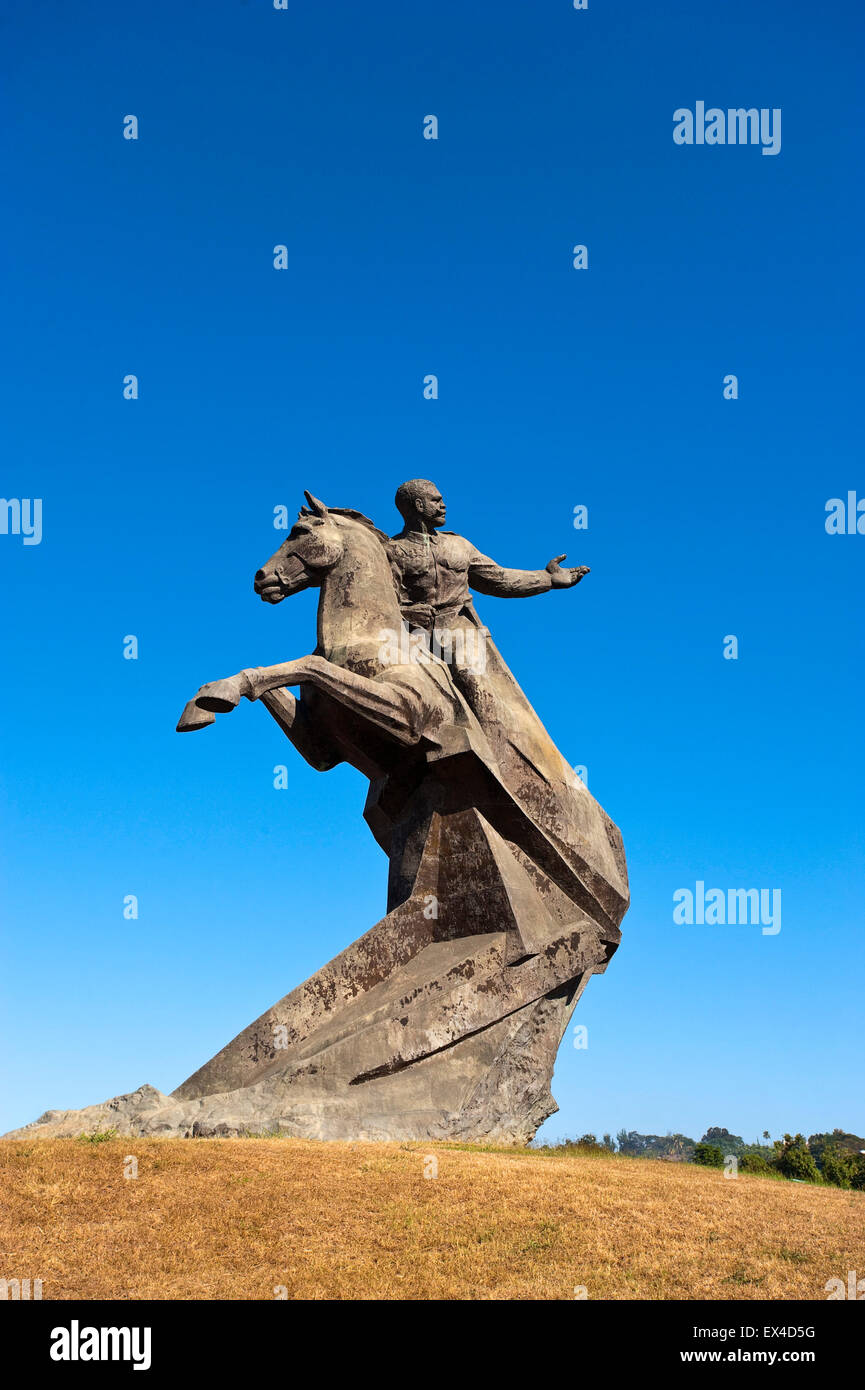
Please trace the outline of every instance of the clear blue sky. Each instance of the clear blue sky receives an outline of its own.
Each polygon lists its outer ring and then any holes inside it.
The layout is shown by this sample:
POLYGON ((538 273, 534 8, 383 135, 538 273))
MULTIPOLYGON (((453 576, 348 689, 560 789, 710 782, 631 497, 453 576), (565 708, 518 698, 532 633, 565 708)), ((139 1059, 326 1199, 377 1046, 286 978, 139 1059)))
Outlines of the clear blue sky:
POLYGON ((303 487, 397 529, 392 492, 406 476, 432 476, 449 501, 449 525, 504 564, 536 568, 561 551, 593 570, 579 589, 515 603, 481 598, 477 607, 556 741, 624 832, 634 896, 619 954, 578 1006, 590 1047, 562 1046, 553 1087, 561 1109, 541 1133, 730 1129, 743 1135, 838 1126, 862 1132, 862 577, 865 537, 826 535, 825 501, 865 487, 861 448, 862 347, 861 12, 847 0, 730 0, 726 3, 489 3, 235 3, 47 4, 8 7, 0 23, 7 68, 3 495, 44 499, 42 544, 0 534, 3 593, 3 1011, 7 1061, 0 1129, 151 1083, 168 1092, 252 1019, 383 915, 387 863, 360 818, 366 784, 352 769, 313 773, 259 708, 246 706, 202 735, 174 735, 181 706, 204 680, 308 652, 314 644, 314 593, 268 608, 252 594, 251 575, 278 544, 272 508, 299 506, 303 487), (707 105, 782 108, 782 151, 673 144, 673 111, 707 105), (782 889, 782 929, 674 925, 672 894, 696 884, 782 889), (439 375, 440 399, 422 399, 424 374, 439 375), (739 400, 722 399, 724 374, 739 376, 739 400), (139 400, 121 398, 126 373, 140 377, 139 400), (421 138, 426 114, 440 118, 438 142, 421 138), (574 244, 589 246, 589 269, 572 269, 574 244), (139 920, 122 919, 124 895, 139 896, 139 920), (126 114, 138 115, 140 139, 121 138, 126 114), (273 789, 275 764, 289 765, 289 789, 273 789), (575 505, 589 507, 589 530, 572 529, 575 505), (125 635, 139 637, 139 660, 122 659, 125 635), (739 637, 739 660, 722 659, 725 635, 739 637), (277 243, 289 247, 289 270, 272 267, 277 243))

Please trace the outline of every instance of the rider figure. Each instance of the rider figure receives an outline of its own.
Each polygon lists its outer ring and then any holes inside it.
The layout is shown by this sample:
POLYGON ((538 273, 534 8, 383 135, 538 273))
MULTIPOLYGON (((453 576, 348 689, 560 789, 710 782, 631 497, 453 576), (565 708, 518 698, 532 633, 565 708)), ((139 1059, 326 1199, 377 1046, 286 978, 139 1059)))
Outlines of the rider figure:
POLYGON ((419 627, 428 632, 450 627, 461 614, 477 622, 469 590, 499 597, 528 597, 556 588, 571 588, 589 572, 588 567, 560 569, 564 554, 554 558, 541 570, 506 569, 478 551, 469 541, 453 532, 440 531, 447 515, 440 490, 429 480, 415 479, 400 484, 394 500, 405 524, 387 546, 402 616, 412 628, 419 627))

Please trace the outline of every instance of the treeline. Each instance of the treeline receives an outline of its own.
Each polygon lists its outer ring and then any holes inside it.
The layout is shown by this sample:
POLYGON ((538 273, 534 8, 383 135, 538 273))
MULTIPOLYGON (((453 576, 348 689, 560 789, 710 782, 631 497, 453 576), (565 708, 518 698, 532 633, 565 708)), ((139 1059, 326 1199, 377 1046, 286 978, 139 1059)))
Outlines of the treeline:
POLYGON ((838 1129, 805 1137, 799 1133, 771 1141, 767 1130, 763 1134, 764 1143, 750 1143, 724 1128, 710 1127, 699 1141, 682 1134, 654 1135, 622 1130, 614 1137, 605 1133, 600 1140, 593 1134, 586 1134, 577 1139, 565 1139, 551 1147, 600 1153, 608 1152, 630 1157, 652 1158, 722 1168, 731 1158, 736 1160, 736 1171, 817 1183, 824 1182, 841 1188, 865 1191, 865 1138, 838 1129))

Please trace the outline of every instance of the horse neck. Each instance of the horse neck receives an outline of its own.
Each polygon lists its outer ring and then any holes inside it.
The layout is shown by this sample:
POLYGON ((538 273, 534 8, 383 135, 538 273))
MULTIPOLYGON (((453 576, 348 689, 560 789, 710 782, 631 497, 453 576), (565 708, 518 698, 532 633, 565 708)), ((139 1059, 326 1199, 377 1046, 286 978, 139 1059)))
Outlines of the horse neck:
POLYGON ((318 650, 328 659, 345 666, 366 665, 382 647, 382 632, 400 631, 401 618, 387 555, 376 534, 358 522, 344 522, 340 527, 345 542, 341 559, 326 574, 322 582, 318 611, 318 650))

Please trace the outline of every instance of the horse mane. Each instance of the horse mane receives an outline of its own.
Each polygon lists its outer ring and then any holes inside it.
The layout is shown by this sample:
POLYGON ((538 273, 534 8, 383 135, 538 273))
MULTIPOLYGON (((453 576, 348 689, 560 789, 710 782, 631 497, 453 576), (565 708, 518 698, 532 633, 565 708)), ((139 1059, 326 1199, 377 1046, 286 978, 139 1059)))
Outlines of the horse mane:
POLYGON ((343 516, 353 521, 361 524, 373 532, 383 545, 390 541, 390 536, 375 525, 369 517, 354 509, 328 507, 328 512, 333 515, 343 516))

